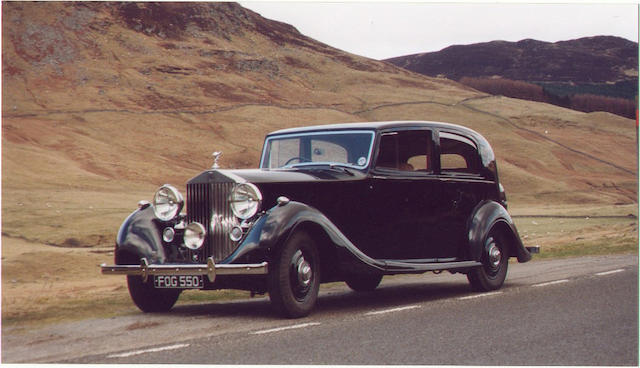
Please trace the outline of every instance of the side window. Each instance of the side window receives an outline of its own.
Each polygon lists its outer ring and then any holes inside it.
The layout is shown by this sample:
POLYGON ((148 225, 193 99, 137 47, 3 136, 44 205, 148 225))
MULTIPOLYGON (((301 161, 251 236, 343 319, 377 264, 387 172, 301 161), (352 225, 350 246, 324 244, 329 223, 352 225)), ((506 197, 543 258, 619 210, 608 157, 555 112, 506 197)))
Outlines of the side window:
POLYGON ((440 132, 440 161, 442 173, 470 173, 475 174, 480 173, 480 161, 475 143, 469 139, 455 134, 440 132))
POLYGON ((413 131, 403 131, 383 133, 381 137, 378 157, 376 165, 376 169, 409 172, 428 172, 432 171, 431 163, 432 141, 432 135, 431 131, 425 130, 415 130, 413 131))

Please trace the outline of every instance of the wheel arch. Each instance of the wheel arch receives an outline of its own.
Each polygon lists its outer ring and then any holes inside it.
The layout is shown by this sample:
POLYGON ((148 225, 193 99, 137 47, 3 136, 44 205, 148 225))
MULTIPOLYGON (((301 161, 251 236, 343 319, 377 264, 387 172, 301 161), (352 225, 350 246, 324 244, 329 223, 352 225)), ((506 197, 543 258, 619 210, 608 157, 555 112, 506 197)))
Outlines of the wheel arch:
POLYGON ((505 208, 495 201, 482 201, 474 210, 468 224, 469 253, 471 259, 481 261, 485 239, 492 230, 499 231, 507 243, 509 251, 509 256, 517 258, 519 262, 526 262, 531 259, 531 255, 527 249, 523 245, 516 227, 511 217, 505 208))
POLYGON ((141 254, 138 252, 134 252, 130 249, 124 249, 120 248, 116 249, 115 256, 115 264, 120 265, 136 265, 140 264, 141 254))
POLYGON ((125 220, 119 229, 116 241, 114 258, 116 264, 139 264, 141 258, 145 258, 152 263, 165 263, 166 257, 160 236, 160 231, 155 222, 155 218, 153 210, 150 206, 143 209, 139 209, 131 213, 125 220))
POLYGON ((503 219, 498 219, 492 226, 489 231, 494 230, 498 232, 502 236, 502 240, 504 240, 507 244, 509 252, 509 257, 518 257, 518 250, 519 239, 512 229, 508 222, 503 219))
POLYGON ((296 231, 304 231, 314 240, 320 259, 320 267, 322 279, 321 282, 335 281, 339 280, 340 270, 338 266, 337 268, 338 250, 339 245, 333 241, 323 226, 316 222, 306 220, 299 223, 292 229, 287 238, 291 237, 296 231))
POLYGON ((291 201, 285 205, 272 208, 268 213, 266 221, 261 231, 259 248, 271 254, 277 254, 291 236, 297 231, 305 231, 315 240, 320 256, 323 282, 341 280, 345 271, 357 265, 366 269, 381 270, 383 266, 360 251, 329 219, 316 209, 303 203, 291 201))

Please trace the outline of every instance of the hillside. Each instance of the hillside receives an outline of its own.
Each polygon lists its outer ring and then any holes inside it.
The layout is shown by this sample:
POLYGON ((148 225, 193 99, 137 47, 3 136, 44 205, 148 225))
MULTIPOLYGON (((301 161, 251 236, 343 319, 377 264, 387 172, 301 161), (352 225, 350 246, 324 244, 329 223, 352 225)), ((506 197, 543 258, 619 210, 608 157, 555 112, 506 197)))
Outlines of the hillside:
POLYGON ((463 77, 487 77, 498 76, 509 79, 526 81, 578 83, 611 83, 635 80, 637 86, 638 68, 638 44, 623 38, 608 36, 597 36, 553 43, 527 39, 518 42, 496 41, 467 45, 457 45, 448 47, 440 51, 398 57, 386 60, 393 64, 415 72, 431 76, 443 76, 456 81, 463 77))
POLYGON ((221 165, 226 169, 257 166, 264 135, 271 130, 300 125, 376 120, 438 120, 466 125, 486 135, 498 155, 500 173, 514 211, 525 212, 532 206, 552 208, 578 206, 623 205, 637 202, 635 121, 604 113, 583 113, 543 104, 486 95, 447 79, 419 75, 386 63, 349 54, 304 36, 290 25, 268 20, 234 3, 5 2, 2 6, 3 27, 2 162, 2 236, 62 246, 110 246, 119 225, 140 199, 150 199, 156 187, 168 181, 184 190, 184 182, 212 164, 211 152, 222 149, 221 165))
POLYGON ((636 117, 638 86, 638 44, 622 38, 609 36, 596 36, 552 43, 528 39, 517 42, 496 41, 476 44, 451 46, 440 51, 393 58, 388 61, 398 66, 429 76, 440 76, 456 80, 468 86, 487 93, 548 103, 585 112, 606 111, 632 119, 636 117))

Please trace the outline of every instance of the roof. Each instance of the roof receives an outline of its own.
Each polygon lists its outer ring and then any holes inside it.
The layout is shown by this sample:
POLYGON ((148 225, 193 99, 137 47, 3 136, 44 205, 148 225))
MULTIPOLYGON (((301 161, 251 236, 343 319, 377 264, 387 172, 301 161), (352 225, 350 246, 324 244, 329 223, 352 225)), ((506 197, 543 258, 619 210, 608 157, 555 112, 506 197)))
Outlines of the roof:
POLYGON ((369 122, 347 123, 309 126, 284 129, 269 133, 268 135, 276 135, 317 131, 348 130, 383 130, 397 128, 420 128, 418 127, 431 128, 448 129, 468 133, 468 134, 482 136, 471 129, 458 125, 449 123, 430 121, 383 121, 381 122, 369 122))
POLYGON ((428 128, 442 130, 446 130, 471 137, 476 141, 480 153, 485 164, 495 159, 494 154, 488 141, 479 133, 469 128, 459 125, 450 123, 430 121, 384 121, 380 122, 365 122, 336 124, 320 125, 292 128, 275 131, 268 134, 267 138, 274 135, 293 134, 297 133, 314 132, 345 130, 377 130, 375 131, 390 129, 415 128, 428 128))

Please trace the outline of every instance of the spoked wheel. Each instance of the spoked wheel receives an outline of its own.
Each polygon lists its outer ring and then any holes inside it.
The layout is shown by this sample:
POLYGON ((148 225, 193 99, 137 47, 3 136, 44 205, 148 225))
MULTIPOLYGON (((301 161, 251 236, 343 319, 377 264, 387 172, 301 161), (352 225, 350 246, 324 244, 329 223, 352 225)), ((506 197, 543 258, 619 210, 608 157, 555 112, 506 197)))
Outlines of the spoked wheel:
POLYGON ((298 231, 289 238, 278 254, 273 266, 269 271, 268 279, 269 297, 276 311, 289 318, 298 318, 308 315, 314 307, 318 296, 320 279, 319 255, 314 241, 306 232, 298 231))
POLYGON ((381 282, 383 275, 379 274, 370 274, 368 275, 350 275, 346 278, 345 282, 353 291, 360 292, 369 292, 375 290, 381 282))
POLYGON ((470 270, 467 277, 473 289, 477 291, 486 291, 497 290, 503 285, 507 273, 509 256, 507 246, 501 234, 492 229, 485 240, 482 258, 482 266, 470 270))
POLYGON ((129 275, 127 278, 127 282, 130 295, 133 301, 139 309, 146 313, 163 312, 169 311, 175 304, 181 292, 181 289, 158 289, 154 288, 153 282, 150 278, 144 283, 142 277, 129 275))

